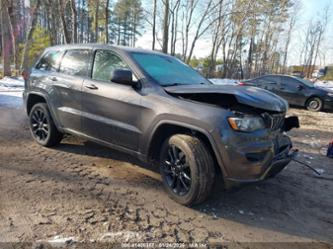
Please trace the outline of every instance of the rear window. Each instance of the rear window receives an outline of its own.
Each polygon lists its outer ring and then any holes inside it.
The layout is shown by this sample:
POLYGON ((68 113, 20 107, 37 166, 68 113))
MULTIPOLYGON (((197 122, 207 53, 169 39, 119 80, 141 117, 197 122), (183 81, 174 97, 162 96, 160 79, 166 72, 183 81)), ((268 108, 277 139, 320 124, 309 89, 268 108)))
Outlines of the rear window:
POLYGON ((59 51, 50 51, 44 56, 42 58, 39 62, 36 67, 36 69, 47 71, 51 71, 56 72, 59 68, 59 66, 63 52, 59 51))
POLYGON ((91 50, 81 49, 77 49, 75 50, 68 50, 65 54, 61 62, 60 68, 60 72, 66 74, 76 76, 89 76, 89 72, 91 61, 91 50))
POLYGON ((262 83, 277 84, 279 81, 279 76, 265 76, 261 78, 261 81, 263 81, 262 83))

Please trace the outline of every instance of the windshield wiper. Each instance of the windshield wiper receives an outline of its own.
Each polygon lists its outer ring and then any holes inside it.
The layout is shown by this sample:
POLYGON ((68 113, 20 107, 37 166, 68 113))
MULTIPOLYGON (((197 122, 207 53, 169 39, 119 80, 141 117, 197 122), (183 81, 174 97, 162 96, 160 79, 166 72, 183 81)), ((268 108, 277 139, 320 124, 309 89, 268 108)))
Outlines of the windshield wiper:
POLYGON ((193 84, 188 84, 184 83, 186 84, 179 83, 175 83, 164 85, 162 86, 164 87, 179 86, 195 85, 206 85, 206 83, 202 82, 201 83, 193 84))
POLYGON ((171 83, 173 84, 167 84, 162 86, 164 87, 168 87, 175 86, 184 85, 186 84, 176 83, 171 83))

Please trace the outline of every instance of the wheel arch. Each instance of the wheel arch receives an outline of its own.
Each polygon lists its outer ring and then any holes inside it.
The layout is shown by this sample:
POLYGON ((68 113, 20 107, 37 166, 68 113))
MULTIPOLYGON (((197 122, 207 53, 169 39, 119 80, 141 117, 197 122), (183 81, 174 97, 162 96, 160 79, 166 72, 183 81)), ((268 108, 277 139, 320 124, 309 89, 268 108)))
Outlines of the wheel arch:
POLYGON ((26 103, 25 106, 27 115, 29 115, 32 108, 35 104, 40 103, 45 103, 48 107, 50 114, 56 127, 60 130, 61 126, 60 126, 53 109, 51 107, 49 103, 49 101, 46 95, 42 93, 38 92, 31 92, 27 95, 26 99, 26 103))
POLYGON ((38 103, 47 103, 46 97, 42 94, 38 93, 31 93, 27 96, 26 107, 26 111, 28 115, 29 115, 33 106, 38 103))
POLYGON ((215 146, 214 147, 214 142, 209 133, 202 129, 191 125, 181 123, 174 121, 164 121, 166 122, 161 122, 154 128, 147 147, 147 153, 146 153, 148 161, 154 161, 158 160, 160 148, 165 140, 173 135, 178 134, 194 135, 200 139, 210 151, 212 155, 217 172, 225 175, 224 167, 215 146))
POLYGON ((322 102, 324 105, 324 101, 322 97, 318 95, 314 94, 312 95, 310 95, 310 96, 306 98, 304 105, 306 107, 308 102, 309 102, 310 99, 315 98, 319 98, 322 102))

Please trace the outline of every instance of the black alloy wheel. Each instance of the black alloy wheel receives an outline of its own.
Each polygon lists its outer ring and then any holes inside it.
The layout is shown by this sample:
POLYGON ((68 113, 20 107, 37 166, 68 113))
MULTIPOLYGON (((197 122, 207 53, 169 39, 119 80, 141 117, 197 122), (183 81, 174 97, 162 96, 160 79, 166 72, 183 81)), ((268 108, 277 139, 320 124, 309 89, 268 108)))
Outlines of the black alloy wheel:
POLYGON ((32 108, 29 114, 29 119, 30 129, 32 136, 37 143, 43 146, 48 147, 54 146, 60 143, 63 137, 63 133, 59 132, 53 121, 46 103, 36 103, 32 108))
POLYGON ((50 125, 42 108, 35 108, 31 114, 31 129, 35 139, 40 142, 42 142, 46 141, 50 134, 49 129, 50 131, 50 125))
POLYGON ((175 134, 165 140, 160 151, 160 170, 165 190, 172 199, 181 204, 189 206, 200 203, 207 199, 212 189, 215 178, 215 167, 213 158, 211 152, 204 143, 198 138, 194 136, 183 134, 175 134))
POLYGON ((167 155, 166 153, 164 163, 162 166, 162 173, 165 178, 167 184, 170 189, 176 194, 182 196, 188 193, 191 187, 192 180, 191 179, 191 170, 186 157, 183 151, 175 145, 170 145, 167 150, 167 155))

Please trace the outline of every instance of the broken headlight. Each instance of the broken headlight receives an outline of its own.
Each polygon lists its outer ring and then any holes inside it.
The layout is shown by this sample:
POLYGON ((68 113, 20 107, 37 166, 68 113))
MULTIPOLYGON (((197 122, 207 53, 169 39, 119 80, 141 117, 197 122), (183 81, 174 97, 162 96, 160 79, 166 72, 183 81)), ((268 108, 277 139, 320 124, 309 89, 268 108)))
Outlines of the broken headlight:
POLYGON ((261 117, 249 115, 243 115, 245 116, 237 117, 229 117, 228 120, 229 123, 232 128, 237 131, 251 132, 262 129, 266 128, 264 121, 261 117))

